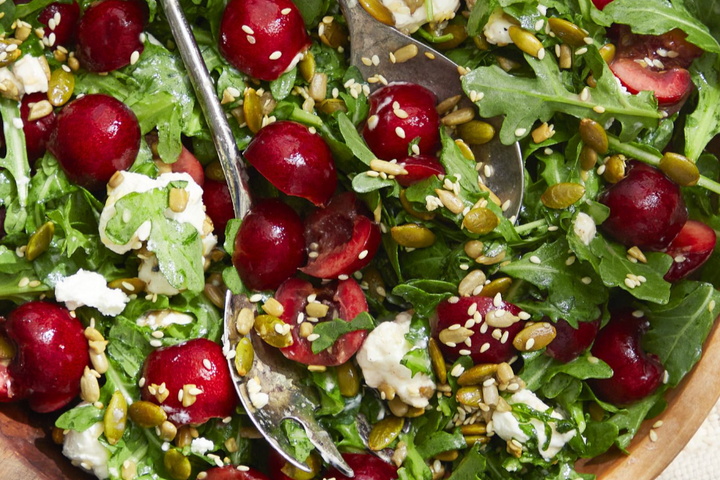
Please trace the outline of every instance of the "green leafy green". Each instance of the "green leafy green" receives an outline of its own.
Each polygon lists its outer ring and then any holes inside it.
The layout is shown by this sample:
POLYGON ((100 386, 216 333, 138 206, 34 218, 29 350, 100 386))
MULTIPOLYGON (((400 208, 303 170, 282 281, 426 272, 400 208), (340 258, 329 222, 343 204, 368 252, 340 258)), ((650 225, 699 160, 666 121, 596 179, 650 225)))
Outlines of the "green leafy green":
POLYGON ((25 144, 25 136, 22 128, 18 128, 15 124, 16 121, 21 121, 19 105, 16 101, 2 97, 0 101, 0 114, 3 120, 3 129, 7 153, 4 158, 0 158, 0 167, 6 170, 11 174, 15 187, 15 197, 10 203, 7 198, 0 198, 0 204, 5 205, 7 209, 7 217, 4 223, 4 228, 7 233, 17 233, 23 228, 27 214, 25 210, 28 204, 28 199, 30 179, 30 166, 28 162, 25 144))
POLYGON ((304 428, 297 422, 291 419, 284 419, 281 423, 282 428, 287 437, 289 444, 293 450, 292 453, 297 460, 301 462, 305 462, 310 454, 314 449, 314 447, 308 438, 304 428))
POLYGON ((697 106, 694 111, 685 117, 685 155, 695 162, 699 158, 705 147, 720 131, 720 84, 718 76, 718 55, 706 54, 693 63, 690 69, 691 75, 698 92, 698 99, 697 106))
POLYGON ((374 328, 375 324, 371 315, 367 312, 362 312, 349 322, 342 319, 334 319, 330 321, 318 323, 314 328, 313 333, 319 335, 319 338, 312 342, 312 347, 313 353, 319 353, 331 347, 341 335, 360 330, 370 330, 374 328))

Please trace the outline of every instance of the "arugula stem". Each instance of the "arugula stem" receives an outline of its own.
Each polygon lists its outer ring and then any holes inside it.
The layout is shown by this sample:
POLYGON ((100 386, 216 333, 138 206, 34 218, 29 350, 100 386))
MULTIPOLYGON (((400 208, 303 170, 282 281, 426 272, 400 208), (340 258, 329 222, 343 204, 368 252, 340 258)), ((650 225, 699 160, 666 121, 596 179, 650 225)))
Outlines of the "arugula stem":
POLYGON ((305 111, 301 108, 295 106, 289 118, 290 119, 306 125, 313 126, 319 128, 324 124, 321 118, 316 115, 309 113, 305 111))
POLYGON ((0 165, 8 169, 15 181, 17 188, 17 194, 20 207, 25 208, 29 191, 30 175, 30 167, 27 156, 24 133, 22 127, 18 128, 14 123, 15 119, 20 120, 20 107, 19 102, 11 99, 2 99, 0 102, 0 112, 3 122, 3 129, 5 138, 7 154, 5 158, 0 160, 0 165))
POLYGON ((516 232, 521 235, 543 226, 546 226, 547 224, 546 220, 542 219, 525 224, 514 227, 516 232))

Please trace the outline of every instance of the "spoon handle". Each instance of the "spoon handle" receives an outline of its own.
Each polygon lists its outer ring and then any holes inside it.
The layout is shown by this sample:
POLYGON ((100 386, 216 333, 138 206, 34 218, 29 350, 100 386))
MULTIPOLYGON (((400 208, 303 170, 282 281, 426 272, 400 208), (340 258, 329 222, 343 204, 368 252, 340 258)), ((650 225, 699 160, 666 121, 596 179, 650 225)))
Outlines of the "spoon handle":
POLYGON ((208 124, 230 192, 236 217, 242 219, 251 206, 251 198, 247 184, 248 178, 244 166, 243 159, 238 149, 228 121, 216 95, 214 86, 191 29, 177 0, 161 0, 169 25, 185 65, 188 74, 208 124))

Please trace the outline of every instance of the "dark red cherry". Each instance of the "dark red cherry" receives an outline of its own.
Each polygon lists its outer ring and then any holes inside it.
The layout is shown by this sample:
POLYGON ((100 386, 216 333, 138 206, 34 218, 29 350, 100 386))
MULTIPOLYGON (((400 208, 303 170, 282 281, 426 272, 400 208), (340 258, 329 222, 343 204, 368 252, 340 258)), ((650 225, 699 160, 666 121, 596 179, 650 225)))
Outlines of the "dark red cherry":
POLYGON ((608 4, 612 3, 613 0, 592 0, 592 2, 595 6, 597 8, 602 11, 608 4))
MULTIPOLYGON (((292 326, 299 325, 298 317, 301 312, 307 319, 305 311, 308 301, 308 297, 312 294, 317 295, 315 301, 329 306, 327 315, 318 322, 328 321, 337 318, 350 322, 359 314, 368 310, 368 306, 363 292, 357 283, 352 279, 329 283, 317 288, 305 280, 294 278, 290 278, 279 287, 274 297, 284 306, 284 312, 281 318, 286 323, 292 326)), ((349 360, 359 349, 367 335, 365 329, 344 334, 328 349, 318 353, 313 353, 311 342, 299 335, 299 328, 292 328, 293 345, 281 349, 283 355, 291 360, 308 365, 314 365, 333 366, 342 364, 349 360)))
POLYGON ((66 105, 57 116, 48 144, 48 149, 57 159, 70 180, 92 190, 97 190, 103 187, 116 171, 128 169, 134 162, 139 151, 141 135, 137 117, 126 105, 112 97, 102 94, 84 95, 66 105))
POLYGON ((353 192, 346 192, 333 198, 326 208, 317 210, 305 220, 305 240, 308 251, 308 264, 300 270, 309 275, 325 279, 333 279, 343 275, 349 276, 368 265, 379 248, 381 238, 379 226, 367 216, 367 209, 353 192))
POLYGON ((636 94, 644 90, 652 91, 657 98, 660 105, 666 105, 675 104, 686 99, 692 90, 693 85, 690 73, 684 68, 676 67, 668 70, 656 71, 644 66, 629 58, 617 58, 609 65, 612 71, 630 93, 636 94))
POLYGON ((626 25, 613 25, 607 34, 614 41, 617 47, 615 58, 627 58, 635 60, 643 60, 647 58, 654 60, 659 60, 662 66, 654 64, 648 68, 656 71, 660 71, 677 67, 688 69, 695 58, 700 57, 703 53, 702 49, 687 41, 687 35, 681 29, 674 29, 661 35, 641 35, 632 33, 631 28, 626 25))
POLYGON ((488 315, 495 315, 495 312, 504 311, 516 316, 522 311, 518 307, 510 303, 502 301, 496 306, 493 298, 477 296, 442 301, 437 308, 437 318, 431 322, 432 334, 437 340, 444 355, 448 360, 453 361, 463 355, 470 355, 474 363, 499 363, 508 361, 518 352, 513 346, 513 340, 516 334, 522 329, 525 322, 518 321, 505 328, 497 328, 490 326, 486 321, 488 315), (454 345, 449 345, 440 341, 440 332, 455 325, 470 329, 473 333, 469 337, 471 342, 469 346, 465 342, 454 345), (482 317, 483 321, 479 323, 474 323, 472 327, 466 326, 469 319, 473 318, 476 310, 482 317))
POLYGON ((27 398, 32 409, 41 413, 55 411, 67 405, 80 393, 80 380, 89 361, 88 346, 83 327, 79 320, 72 317, 66 308, 48 302, 34 301, 22 305, 11 312, 6 320, 0 327, 0 355, 5 361, 0 371, 0 401, 11 401, 27 398))
POLYGON ((23 96, 20 108, 20 113, 23 124, 23 131, 25 135, 28 159, 31 163, 43 156, 45 153, 48 140, 49 139, 56 116, 54 111, 43 117, 33 121, 28 120, 31 105, 44 100, 47 101, 47 94, 38 92, 23 96))
POLYGON ((288 121, 273 122, 262 128, 250 143, 245 152, 245 158, 268 180, 283 193, 304 198, 319 206, 327 203, 334 194, 337 184, 337 178, 334 163, 330 149, 320 136, 299 123, 288 121))
POLYGON ((76 28, 80 15, 80 9, 78 4, 74 1, 71 3, 62 3, 56 2, 52 3, 43 9, 38 17, 38 21, 47 27, 43 29, 44 31, 44 36, 50 39, 52 34, 54 34, 54 42, 50 45, 53 50, 58 46, 70 47, 75 43, 76 28), (52 22, 52 27, 49 26, 52 22))
POLYGON ((644 317, 636 318, 631 311, 623 311, 612 314, 610 322, 598 333, 591 351, 593 355, 607 363, 612 369, 614 373, 610 379, 595 379, 589 380, 590 385, 599 399, 618 405, 628 405, 644 398, 653 393, 661 385, 665 370, 657 356, 644 352, 641 345, 642 336, 649 330, 649 322, 644 317))
POLYGON ((276 198, 254 205, 244 219, 235 239, 235 247, 232 260, 241 278, 247 287, 254 290, 275 289, 284 281, 293 276, 306 259, 303 232, 303 225, 301 219, 293 209, 276 198))
POLYGON ((670 269, 664 277, 666 281, 673 282, 687 277, 701 267, 710 257, 716 245, 716 233, 712 228, 701 222, 692 220, 688 220, 678 234, 671 243, 665 252, 673 258, 673 263, 670 269))
POLYGON ((160 348, 150 353, 144 362, 142 376, 146 380, 141 392, 142 399, 160 405, 167 414, 170 421, 177 425, 202 424, 212 418, 224 418, 233 414, 238 401, 226 360, 219 345, 207 339, 198 338, 172 346, 160 348), (177 393, 187 385, 194 385, 203 392, 196 396, 196 401, 190 406, 183 406, 177 393), (170 393, 162 403, 149 391, 153 385, 158 386, 164 384, 170 393))
MULTIPOLYGON (((586 350, 591 346, 597 334, 600 324, 600 318, 590 322, 579 322, 577 329, 571 326, 567 321, 560 319, 555 323, 556 333, 556 338, 546 347, 546 354, 563 363, 567 363, 577 358, 586 350)), ((543 321, 549 321, 547 318, 543 321)))
POLYGON ((346 454, 341 455, 354 472, 354 477, 351 479, 333 467, 324 474, 324 478, 334 478, 338 480, 396 480, 398 477, 397 469, 390 464, 371 454, 346 454))
POLYGON ((618 241, 629 247, 635 246, 652 250, 661 250, 667 247, 680 231, 687 219, 688 214, 679 187, 657 169, 637 161, 630 161, 628 165, 628 172, 626 177, 606 190, 600 195, 599 200, 610 209, 610 215, 602 225, 603 229, 618 241))
POLYGON ((224 11, 220 26, 219 48, 221 53, 229 63, 244 73, 256 78, 269 81, 274 80, 296 63, 299 55, 310 47, 311 41, 308 35, 300 12, 291 0, 231 0, 224 11))
MULTIPOLYGON (((252 468, 240 470, 236 467, 232 465, 228 465, 223 467, 215 467, 210 469, 205 472, 207 476, 204 477, 204 480, 269 480, 266 475, 252 468)), ((268 467, 272 468, 274 464, 270 463, 268 467)), ((275 451, 271 449, 271 456, 275 451)))
POLYGON ((83 67, 92 72, 109 72, 129 65, 134 52, 143 53, 144 46, 140 39, 147 20, 147 7, 138 0, 105 0, 89 7, 84 13, 78 25, 77 34, 77 55, 83 67))
POLYGON ((231 196, 226 182, 207 179, 203 191, 203 202, 206 208, 206 213, 211 219, 213 223, 215 234, 219 236, 224 236, 225 229, 229 220, 235 217, 234 213, 231 196))
POLYGON ((440 122, 436 107, 437 100, 435 94, 420 85, 408 83, 394 83, 379 89, 371 94, 369 116, 363 130, 363 135, 369 147, 378 158, 388 160, 405 158, 408 154, 408 146, 413 139, 420 137, 418 146, 421 154, 435 155, 440 143, 440 122), (397 114, 396 111, 404 113, 397 114))
POLYGON ((402 187, 406 187, 430 177, 445 174, 445 167, 440 163, 436 157, 429 155, 416 155, 414 156, 409 156, 398 162, 401 165, 408 171, 408 175, 401 175, 395 177, 402 187))

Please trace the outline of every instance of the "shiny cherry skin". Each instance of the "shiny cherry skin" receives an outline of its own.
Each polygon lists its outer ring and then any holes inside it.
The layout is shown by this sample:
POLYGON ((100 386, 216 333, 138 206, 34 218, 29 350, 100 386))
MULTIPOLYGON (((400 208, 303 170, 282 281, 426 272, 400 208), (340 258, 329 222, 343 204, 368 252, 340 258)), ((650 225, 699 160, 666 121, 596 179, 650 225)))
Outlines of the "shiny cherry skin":
POLYGON ((292 208, 276 199, 271 199, 255 205, 244 218, 236 237, 232 261, 245 285, 249 288, 255 290, 275 289, 283 282, 295 274, 306 259, 302 220, 292 208))
POLYGON ((592 0, 592 2, 595 6, 597 9, 602 10, 609 4, 614 0, 592 0))
MULTIPOLYGON (((341 456, 351 468, 355 475, 353 480, 395 480, 398 478, 397 469, 374 455, 368 454, 350 454, 346 453, 341 456)), ((325 478, 334 478, 337 480, 352 480, 336 469, 331 467, 324 475, 325 478)))
MULTIPOLYGON (((203 187, 205 180, 205 173, 202 165, 197 159, 194 154, 183 145, 180 153, 177 159, 172 163, 167 163, 173 173, 188 173, 198 185, 203 187)), ((157 162, 163 162, 158 153, 158 134, 154 132, 145 135, 145 140, 153 153, 153 159, 157 162)))
POLYGON ((641 344, 642 337, 649 329, 649 323, 645 317, 636 318, 630 310, 612 313, 610 322, 598 333, 591 351, 593 355, 607 363, 612 369, 614 373, 612 377, 607 379, 595 379, 589 380, 590 385, 596 395, 602 400, 618 405, 628 405, 644 398, 653 393, 661 385, 665 370, 657 356, 643 352, 641 344))
POLYGON ((658 100, 659 105, 665 105, 676 104, 686 99, 692 90, 693 85, 690 73, 685 68, 675 67, 668 70, 656 71, 643 66, 629 58, 617 58, 609 65, 612 71, 630 93, 635 94, 647 90, 652 91, 658 100))
POLYGON ((144 46, 140 39, 140 35, 143 31, 147 20, 147 7, 138 0, 105 0, 89 7, 84 13, 78 25, 77 32, 77 55, 83 67, 92 72, 109 72, 129 65, 134 52, 143 53, 144 46))
POLYGON ((494 305, 494 299, 489 297, 473 296, 469 297, 460 297, 457 302, 452 303, 448 299, 438 304, 436 317, 431 321, 432 335, 437 341, 445 358, 451 361, 457 360, 461 355, 459 350, 469 350, 473 363, 499 363, 508 361, 518 352, 513 346, 513 340, 516 334, 521 331, 525 322, 519 320, 507 328, 498 328, 500 335, 499 339, 493 338, 494 327, 483 327, 486 325, 484 321, 480 324, 475 324, 471 329, 474 333, 469 337, 473 340, 470 346, 460 343, 454 346, 444 344, 439 338, 440 332, 456 324, 464 328, 467 321, 471 316, 467 314, 473 304, 477 304, 477 311, 481 314, 483 319, 496 310, 503 310, 516 316, 522 311, 518 307, 510 303, 503 301, 497 306, 494 305), (485 344, 489 344, 490 348, 481 352, 485 344), (502 336, 507 333, 506 341, 502 343, 502 336))
MULTIPOLYGON (((569 363, 577 358, 592 345, 598 332, 600 325, 600 318, 590 322, 579 322, 577 329, 573 327, 565 320, 560 319, 555 323, 556 333, 556 338, 546 347, 546 354, 555 359, 563 363, 569 363)), ((547 318, 543 321, 549 321, 547 318)))
POLYGON ((74 45, 77 25, 80 15, 80 8, 77 2, 65 3, 53 2, 42 10, 38 17, 38 21, 47 27, 43 29, 45 37, 49 37, 51 33, 55 35, 55 40, 51 47, 54 49, 58 46, 68 47, 74 45), (49 27, 49 23, 52 18, 55 24, 55 16, 60 14, 60 22, 55 25, 54 29, 49 27))
POLYGON ((673 263, 664 278, 667 281, 673 282, 687 277, 700 268, 710 257, 716 245, 716 233, 712 228, 701 222, 692 220, 688 220, 669 246, 666 253, 673 258, 673 263))
POLYGON ((599 197, 599 201, 611 209, 609 217, 602 225, 604 231, 628 247, 637 246, 643 249, 664 250, 680 231, 687 220, 688 214, 679 187, 657 169, 637 161, 630 161, 628 165, 628 172, 626 177, 603 192, 599 197))
POLYGON ((207 179, 203 190, 203 202, 206 208, 206 213, 211 219, 214 226, 215 234, 219 236, 224 236, 226 226, 230 219, 235 218, 230 192, 226 182, 207 179))
POLYGON ((433 176, 445 175, 445 167, 439 162, 437 158, 431 155, 416 155, 409 156, 397 162, 404 167, 408 174, 396 176, 398 182, 402 187, 407 187, 433 176))
POLYGON ((48 149, 57 159, 70 180, 94 191, 102 189, 116 171, 128 169, 134 162, 139 151, 141 136, 137 117, 126 105, 112 97, 102 94, 84 95, 66 105, 57 116, 48 144, 48 149))
POLYGON ((334 194, 337 186, 337 176, 331 151, 320 135, 311 132, 306 126, 290 121, 281 121, 272 123, 262 128, 248 146, 245 152, 245 158, 271 183, 285 194, 305 198, 317 206, 325 205, 334 194))
MULTIPOLYGON (((319 322, 329 321, 335 318, 339 318, 349 322, 362 312, 369 311, 364 293, 355 280, 349 279, 330 283, 317 288, 305 280, 292 278, 284 282, 276 292, 275 299, 283 305, 284 312, 281 318, 285 323, 294 326, 299 325, 298 317, 301 312, 306 316, 305 309, 308 303, 307 297, 312 294, 316 294, 316 301, 329 306, 328 314, 324 318, 320 318, 319 322)), ((335 366, 345 363, 358 351, 367 335, 367 331, 361 330, 344 334, 328 349, 318 353, 313 353, 311 342, 299 335, 299 328, 292 328, 293 345, 280 349, 284 356, 293 361, 309 365, 335 366)))
POLYGON ((377 90, 371 94, 369 116, 363 130, 363 137, 376 157, 387 160, 407 158, 409 143, 420 136, 419 148, 420 154, 434 155, 440 146, 440 122, 436 107, 437 100, 435 94, 420 85, 408 83, 394 83, 377 90), (395 113, 397 107, 408 115, 402 119, 395 113))
POLYGON ((219 345, 207 339, 198 338, 172 346, 160 348, 150 353, 144 362, 142 374, 146 381, 141 391, 142 399, 160 405, 167 414, 169 420, 176 425, 201 424, 212 418, 224 418, 233 414, 238 401, 226 360, 219 345), (183 407, 182 402, 178 400, 178 393, 184 386, 193 384, 204 393, 197 395, 196 402, 188 407, 183 407), (149 390, 150 386, 164 383, 170 394, 161 404, 149 390))
POLYGON ((28 159, 31 163, 43 156, 46 150, 47 143, 51 133, 56 116, 53 110, 49 115, 33 121, 28 120, 28 116, 30 111, 30 105, 47 99, 47 94, 38 92, 23 96, 20 108, 20 113, 23 124, 23 131, 25 136, 28 159))
POLYGON ((369 218, 367 209, 353 192, 344 192, 331 200, 326 208, 317 210, 305 220, 305 241, 310 257, 306 266, 300 269, 304 273, 318 278, 334 279, 344 275, 348 276, 368 265, 379 248, 381 237, 379 225, 369 218), (314 251, 318 256, 311 255, 314 251))
POLYGON ((219 50, 229 63, 245 74, 262 80, 271 81, 276 79, 295 62, 297 56, 309 48, 311 41, 307 33, 303 18, 292 0, 231 0, 224 11, 220 26, 219 50))
POLYGON ((67 405, 80 393, 80 380, 89 361, 88 346, 83 327, 79 320, 72 317, 67 309, 56 304, 40 301, 33 301, 22 305, 11 312, 6 320, 0 327, 0 351, 5 351, 5 361, 9 360, 9 365, 0 366, 0 401, 12 401, 26 398, 34 411, 43 413, 57 410, 67 405))
MULTIPOLYGON (((238 470, 238 468, 232 465, 228 465, 223 467, 215 467, 206 471, 207 476, 204 477, 204 480, 269 480, 266 475, 250 467, 247 471, 238 470)), ((272 463, 268 466, 273 467, 272 463)))

